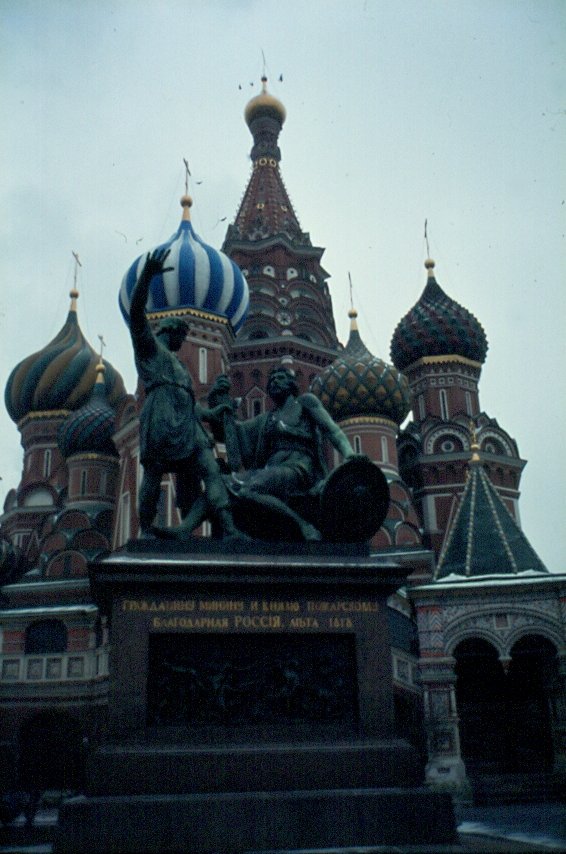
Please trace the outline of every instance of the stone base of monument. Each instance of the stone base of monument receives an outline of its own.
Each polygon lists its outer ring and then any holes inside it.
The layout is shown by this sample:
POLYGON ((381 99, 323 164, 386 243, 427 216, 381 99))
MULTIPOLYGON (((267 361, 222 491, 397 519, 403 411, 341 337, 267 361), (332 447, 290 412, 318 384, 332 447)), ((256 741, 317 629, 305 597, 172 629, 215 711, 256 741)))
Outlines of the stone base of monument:
POLYGON ((137 854, 178 851, 193 854, 381 846, 395 846, 395 851, 458 851, 451 799, 422 788, 423 770, 410 744, 394 736, 391 670, 386 599, 428 555, 416 550, 377 556, 356 548, 332 555, 327 548, 299 550, 252 548, 228 554, 199 545, 180 555, 172 545, 166 552, 147 541, 90 566, 94 596, 111 620, 109 723, 105 742, 93 752, 88 766, 86 796, 68 801, 62 807, 55 851, 130 852, 137 854))
POLYGON ((64 831, 56 850, 72 852, 131 852, 135 854, 149 854, 155 852, 181 852, 188 854, 231 854, 237 852, 297 851, 379 846, 379 853, 445 854, 462 850, 455 842, 455 833, 449 830, 454 820, 448 801, 432 797, 427 790, 373 789, 334 789, 328 790, 181 795, 175 796, 133 796, 69 801, 63 809, 64 831))

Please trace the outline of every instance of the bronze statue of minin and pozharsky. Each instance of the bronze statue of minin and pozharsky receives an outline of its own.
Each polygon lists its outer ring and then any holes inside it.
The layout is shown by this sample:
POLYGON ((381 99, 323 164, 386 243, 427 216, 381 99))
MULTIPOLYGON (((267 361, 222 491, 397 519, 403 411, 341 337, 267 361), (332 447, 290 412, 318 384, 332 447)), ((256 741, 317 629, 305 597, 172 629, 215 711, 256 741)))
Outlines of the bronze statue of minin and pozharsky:
POLYGON ((347 437, 312 393, 300 394, 293 374, 282 365, 272 369, 266 388, 274 408, 244 422, 235 418, 236 403, 230 397, 230 383, 225 374, 218 377, 209 395, 208 408, 201 407, 195 398, 191 377, 176 355, 187 333, 187 325, 181 318, 165 318, 154 334, 147 319, 145 311, 152 276, 167 271, 168 250, 157 250, 148 255, 131 297, 130 328, 137 370, 146 394, 140 417, 140 459, 144 470, 139 496, 140 528, 143 536, 159 535, 188 540, 195 529, 209 518, 214 537, 279 541, 316 541, 355 542, 368 540, 378 530, 387 512, 389 494, 384 474, 365 456, 355 454, 347 437), (163 474, 169 472, 177 474, 177 500, 182 519, 178 526, 164 530, 153 527, 163 474), (323 446, 328 440, 345 460, 328 475, 323 446), (226 443, 227 460, 222 469, 213 452, 213 442, 202 421, 208 422, 216 439, 226 443))

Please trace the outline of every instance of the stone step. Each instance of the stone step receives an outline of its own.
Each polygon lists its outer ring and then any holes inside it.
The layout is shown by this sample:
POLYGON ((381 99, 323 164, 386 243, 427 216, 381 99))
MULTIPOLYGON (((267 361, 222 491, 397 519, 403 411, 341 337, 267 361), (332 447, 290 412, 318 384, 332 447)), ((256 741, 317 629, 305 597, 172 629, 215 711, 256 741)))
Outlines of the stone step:
POLYGON ((404 741, 392 739, 380 741, 361 741, 305 744, 264 744, 215 747, 174 746, 141 744, 103 745, 89 759, 87 796, 182 794, 210 792, 276 791, 289 789, 366 788, 419 786, 422 782, 422 768, 412 748, 404 741))
POLYGON ((458 842, 451 796, 417 789, 380 789, 226 793, 215 794, 74 798, 63 803, 59 815, 59 826, 54 848, 56 854, 75 854, 79 851, 91 854, 164 854, 176 851, 192 854, 242 853, 256 851, 384 846, 402 852, 405 845, 422 854, 456 849, 458 842))
POLYGON ((23 848, 52 846, 53 844, 56 831, 56 822, 47 824, 41 823, 28 826, 22 821, 12 824, 0 826, 0 850, 6 850, 17 851, 23 848))

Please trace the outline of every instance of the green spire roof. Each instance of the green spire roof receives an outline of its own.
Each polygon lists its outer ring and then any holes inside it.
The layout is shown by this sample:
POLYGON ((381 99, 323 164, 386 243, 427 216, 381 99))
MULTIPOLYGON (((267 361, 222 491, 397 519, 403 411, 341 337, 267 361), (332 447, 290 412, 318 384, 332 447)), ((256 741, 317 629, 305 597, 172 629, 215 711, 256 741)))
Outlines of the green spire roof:
POLYGON ((448 530, 435 574, 435 581, 453 574, 469 577, 488 575, 514 575, 528 571, 548 573, 548 571, 509 512, 483 469, 478 456, 474 455, 470 463, 468 479, 452 524, 448 530))

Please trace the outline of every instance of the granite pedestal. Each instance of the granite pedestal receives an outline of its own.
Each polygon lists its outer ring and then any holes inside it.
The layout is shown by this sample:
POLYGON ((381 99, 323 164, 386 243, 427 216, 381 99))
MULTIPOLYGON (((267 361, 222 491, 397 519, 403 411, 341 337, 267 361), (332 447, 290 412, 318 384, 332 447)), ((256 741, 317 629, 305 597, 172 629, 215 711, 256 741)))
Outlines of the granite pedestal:
POLYGON ((108 730, 105 741, 89 759, 86 797, 67 802, 61 811, 56 851, 129 852, 233 852, 350 846, 393 845, 439 851, 457 841, 450 799, 422 788, 422 768, 410 744, 395 737, 386 600, 403 583, 410 567, 399 554, 371 555, 365 547, 291 546, 281 548, 241 547, 228 553, 219 543, 196 541, 182 554, 175 545, 139 541, 90 567, 94 598, 111 619, 111 645, 108 730))

